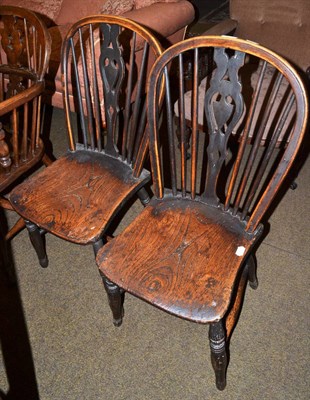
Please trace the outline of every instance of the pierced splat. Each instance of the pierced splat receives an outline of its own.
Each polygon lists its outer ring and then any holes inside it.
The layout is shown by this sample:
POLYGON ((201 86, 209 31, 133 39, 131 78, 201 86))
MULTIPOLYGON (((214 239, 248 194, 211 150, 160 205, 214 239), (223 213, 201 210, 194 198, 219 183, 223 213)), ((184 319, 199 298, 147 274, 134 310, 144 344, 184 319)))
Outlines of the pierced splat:
POLYGON ((216 194, 216 184, 222 165, 226 158, 228 140, 236 123, 240 120, 244 108, 244 104, 241 92, 241 84, 238 78, 238 71, 244 64, 244 60, 245 54, 237 50, 230 58, 223 48, 214 48, 214 60, 217 67, 212 77, 205 99, 205 111, 209 134, 209 143, 207 151, 208 155, 208 169, 206 187, 202 197, 210 204, 217 205, 219 200, 216 194))
POLYGON ((104 87, 104 101, 106 114, 107 134, 107 143, 105 148, 105 152, 110 155, 114 156, 118 156, 118 150, 115 144, 116 130, 118 126, 119 110, 119 102, 120 88, 125 75, 125 66, 120 45, 118 39, 121 31, 119 26, 115 25, 101 24, 100 28, 103 36, 101 44, 100 69, 104 87))
POLYGON ((9 66, 20 66, 21 62, 20 60, 23 53, 25 49, 25 36, 23 33, 23 27, 20 19, 15 16, 9 15, 7 16, 3 16, 2 19, 3 28, 0 29, 2 50, 3 49, 7 57, 7 62, 9 66))
MULTIPOLYGON (((12 15, 2 17, 1 21, 3 28, 0 29, 1 41, 2 50, 3 50, 6 56, 6 61, 9 66, 13 68, 18 68, 25 64, 26 46, 29 42, 29 37, 26 24, 24 25, 23 20, 12 15)), ((9 98, 18 93, 22 92, 26 88, 23 84, 23 80, 21 76, 11 74, 7 86, 7 93, 6 97, 9 98)))

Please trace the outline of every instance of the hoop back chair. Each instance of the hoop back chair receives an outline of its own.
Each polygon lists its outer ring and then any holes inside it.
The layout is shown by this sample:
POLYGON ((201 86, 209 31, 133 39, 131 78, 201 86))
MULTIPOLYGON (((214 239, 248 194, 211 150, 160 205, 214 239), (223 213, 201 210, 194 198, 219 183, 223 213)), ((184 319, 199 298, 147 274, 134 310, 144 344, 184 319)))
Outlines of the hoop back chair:
POLYGON ((145 134, 146 118, 145 98, 148 63, 150 52, 156 59, 161 53, 161 48, 157 40, 145 29, 136 23, 121 17, 101 15, 84 18, 72 26, 63 42, 62 53, 63 94, 69 146, 67 153, 54 162, 50 167, 27 180, 13 191, 10 198, 12 205, 26 221, 30 236, 38 255, 41 266, 46 267, 48 262, 42 239, 42 232, 49 232, 71 242, 82 244, 93 244, 95 251, 103 244, 103 233, 115 215, 132 195, 137 193, 142 202, 148 202, 148 197, 144 186, 150 179, 150 173, 141 167, 147 150, 147 138, 145 134), (136 48, 143 46, 143 59, 138 69, 135 58, 136 48), (71 97, 73 80, 77 89, 71 97), (78 110, 77 114, 71 112, 74 103, 78 110), (75 114, 78 117, 78 124, 74 121, 75 114), (135 93, 135 103, 130 101, 135 93), (82 92, 86 101, 82 102, 82 92))
POLYGON ((212 364, 215 371, 217 388, 223 390, 226 384, 227 348, 229 339, 238 317, 247 280, 253 288, 257 288, 256 267, 253 251, 263 230, 262 219, 291 167, 304 134, 308 110, 305 89, 296 71, 283 59, 272 52, 254 43, 234 38, 211 36, 188 39, 166 50, 154 65, 150 76, 148 98, 148 120, 150 128, 150 154, 155 196, 139 216, 120 234, 98 252, 97 261, 101 274, 114 283, 113 319, 122 319, 124 292, 128 292, 169 313, 187 320, 210 325, 209 334, 212 364), (209 47, 214 49, 215 68, 204 98, 204 111, 208 126, 207 134, 198 130, 198 65, 199 53, 209 47), (192 94, 192 118, 191 159, 186 158, 186 126, 184 104, 184 62, 189 52, 193 55, 194 84, 192 94), (258 101, 265 101, 264 124, 256 126, 254 143, 249 146, 247 136, 253 122, 253 117, 258 101), (243 93, 248 87, 248 68, 255 73, 256 83, 250 107, 245 108, 243 93), (243 135, 238 142, 238 152, 229 152, 229 143, 234 129, 239 123, 244 123, 243 135), (164 113, 165 124, 161 125, 159 101, 160 87, 164 79, 165 86, 164 113), (178 97, 180 106, 179 127, 173 124, 173 95, 178 97), (268 65, 273 68, 274 76, 267 91, 262 89, 268 65), (283 96, 282 107, 276 112, 271 112, 274 96, 283 96), (179 67, 178 84, 173 81, 169 67, 172 62, 179 67), (259 146, 265 128, 269 130, 265 150, 259 146), (282 80, 286 80, 288 89, 286 93, 277 92, 282 80), (181 147, 177 145, 175 127, 181 131, 181 147), (281 136, 284 146, 275 147, 281 136))
MULTIPOLYGON (((23 174, 28 171, 42 160, 47 166, 51 162, 44 151, 43 141, 40 137, 41 131, 41 95, 44 89, 44 78, 48 65, 51 48, 51 40, 46 28, 40 19, 33 13, 23 8, 10 6, 0 6, 0 193, 3 194, 23 174)), ((10 239, 25 225, 20 219, 16 224, 7 234, 6 238, 10 239)), ((0 206, 11 211, 12 207, 6 197, 0 196, 0 206)))

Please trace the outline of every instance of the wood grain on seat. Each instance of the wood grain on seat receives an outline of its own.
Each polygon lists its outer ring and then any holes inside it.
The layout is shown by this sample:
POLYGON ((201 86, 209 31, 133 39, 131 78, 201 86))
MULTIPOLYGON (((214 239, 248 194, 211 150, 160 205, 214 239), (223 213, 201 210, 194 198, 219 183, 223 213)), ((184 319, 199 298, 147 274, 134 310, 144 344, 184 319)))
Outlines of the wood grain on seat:
POLYGON ((231 216, 220 213, 212 207, 207 207, 198 201, 193 202, 188 199, 176 198, 166 198, 162 201, 152 200, 150 204, 130 226, 121 234, 105 246, 99 253, 97 259, 102 271, 110 280, 119 285, 125 290, 177 316, 197 322, 206 323, 216 321, 223 317, 229 305, 239 270, 251 247, 255 236, 247 236, 242 229, 242 225, 231 216))
POLYGON ((98 153, 93 153, 81 150, 67 154, 56 161, 49 167, 19 186, 16 191, 12 192, 10 198, 13 205, 19 214, 32 221, 36 221, 40 227, 60 237, 73 242, 84 244, 98 240, 107 224, 127 199, 150 179, 150 175, 145 169, 138 178, 134 178, 131 167, 118 159, 98 153))

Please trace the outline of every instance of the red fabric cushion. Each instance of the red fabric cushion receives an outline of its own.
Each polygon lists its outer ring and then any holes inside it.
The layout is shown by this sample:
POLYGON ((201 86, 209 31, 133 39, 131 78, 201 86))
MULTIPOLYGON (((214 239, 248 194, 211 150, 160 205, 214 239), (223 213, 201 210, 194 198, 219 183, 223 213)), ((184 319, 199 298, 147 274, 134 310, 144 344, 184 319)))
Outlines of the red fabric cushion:
POLYGON ((100 13, 103 6, 104 0, 89 0, 85 1, 67 0, 63 0, 61 9, 56 21, 58 25, 63 25, 69 23, 73 24, 78 20, 89 15, 94 15, 100 13))

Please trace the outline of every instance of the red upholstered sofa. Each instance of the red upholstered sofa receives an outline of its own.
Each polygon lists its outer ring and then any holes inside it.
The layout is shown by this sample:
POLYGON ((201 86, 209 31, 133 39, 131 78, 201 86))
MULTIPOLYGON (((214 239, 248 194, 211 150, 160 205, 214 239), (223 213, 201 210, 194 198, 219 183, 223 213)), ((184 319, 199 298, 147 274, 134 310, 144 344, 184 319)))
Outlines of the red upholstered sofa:
POLYGON ((58 107, 63 107, 61 78, 60 69, 60 53, 62 40, 71 25, 81 18, 90 15, 103 13, 108 14, 122 15, 138 22, 151 29, 161 41, 164 47, 182 40, 187 25, 193 21, 195 14, 193 5, 188 0, 125 0, 121 1, 109 0, 35 0, 0 0, 0 5, 13 5, 27 8, 40 14, 47 26, 52 39, 52 51, 50 59, 49 70, 46 80, 46 87, 44 101, 58 107))

